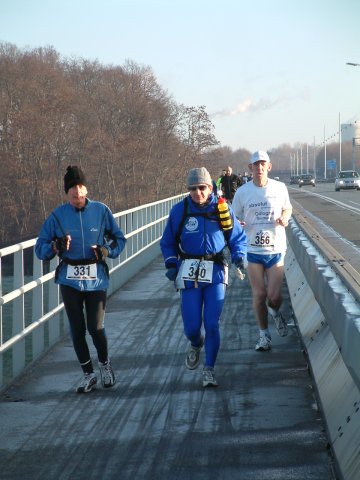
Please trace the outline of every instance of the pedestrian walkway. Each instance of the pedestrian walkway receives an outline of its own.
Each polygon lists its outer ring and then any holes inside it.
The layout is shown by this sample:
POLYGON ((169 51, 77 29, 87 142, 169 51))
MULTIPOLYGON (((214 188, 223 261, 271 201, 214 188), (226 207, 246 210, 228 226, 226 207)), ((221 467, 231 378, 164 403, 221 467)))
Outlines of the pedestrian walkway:
MULTIPOLYGON (((216 369, 219 388, 203 389, 201 382, 201 368, 193 371, 187 370, 184 363, 187 344, 182 330, 179 295, 165 277, 162 260, 158 258, 152 265, 142 271, 108 300, 106 324, 112 363, 117 376, 117 384, 111 389, 98 388, 91 393, 79 395, 74 392, 81 376, 69 337, 65 339, 0 396, 0 471, 2 480, 83 480, 216 480, 330 480, 334 478, 323 421, 317 407, 312 382, 296 328, 292 326, 287 337, 280 338, 271 324, 273 347, 271 352, 256 352, 254 348, 258 334, 251 306, 251 292, 247 280, 242 282, 231 274, 222 320, 222 342, 216 369)), ((291 309, 284 285, 284 312, 287 317, 291 316, 291 309)))

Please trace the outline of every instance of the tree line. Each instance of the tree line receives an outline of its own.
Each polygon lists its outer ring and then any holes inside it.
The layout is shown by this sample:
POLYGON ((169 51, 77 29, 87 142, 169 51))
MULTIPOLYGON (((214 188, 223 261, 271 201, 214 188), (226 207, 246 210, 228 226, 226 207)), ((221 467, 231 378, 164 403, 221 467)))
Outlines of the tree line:
MULTIPOLYGON (((178 103, 158 83, 152 69, 129 60, 122 66, 103 65, 98 62, 84 59, 63 59, 53 47, 42 47, 34 49, 20 49, 10 43, 0 43, 0 162, 1 170, 0 247, 36 236, 43 221, 53 208, 64 200, 63 177, 68 165, 79 165, 85 170, 88 183, 89 197, 106 203, 116 212, 178 194, 185 190, 188 168, 206 166, 215 180, 226 165, 232 166, 235 173, 246 171, 250 152, 241 148, 235 151, 226 146, 221 146, 214 133, 214 127, 204 106, 186 106, 178 103)), ((290 171, 289 157, 294 148, 285 144, 269 152, 276 170, 290 171)))
POLYGON ((1 172, 0 246, 36 236, 43 219, 64 199, 63 178, 67 165, 80 165, 87 174, 89 197, 107 203, 113 211, 119 211, 176 194, 184 190, 187 170, 203 161, 204 152, 218 145, 213 126, 203 106, 190 107, 177 103, 158 83, 150 67, 142 66, 128 60, 124 66, 105 66, 96 61, 81 59, 64 59, 51 47, 21 50, 12 44, 0 43, 0 156, 1 172))

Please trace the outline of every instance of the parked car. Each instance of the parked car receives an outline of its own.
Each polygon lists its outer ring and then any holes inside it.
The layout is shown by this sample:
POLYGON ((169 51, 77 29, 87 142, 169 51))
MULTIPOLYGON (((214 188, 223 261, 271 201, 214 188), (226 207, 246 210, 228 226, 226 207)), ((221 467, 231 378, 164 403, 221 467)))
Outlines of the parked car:
POLYGON ((313 175, 309 174, 301 174, 298 181, 299 187, 302 187, 304 185, 310 185, 314 187, 315 187, 315 178, 313 175))
POLYGON ((290 179, 290 184, 298 184, 299 180, 299 176, 291 176, 290 179))
POLYGON ((345 171, 340 171, 335 179, 335 191, 339 191, 342 189, 355 189, 360 190, 360 178, 359 173, 353 170, 343 170, 345 171))

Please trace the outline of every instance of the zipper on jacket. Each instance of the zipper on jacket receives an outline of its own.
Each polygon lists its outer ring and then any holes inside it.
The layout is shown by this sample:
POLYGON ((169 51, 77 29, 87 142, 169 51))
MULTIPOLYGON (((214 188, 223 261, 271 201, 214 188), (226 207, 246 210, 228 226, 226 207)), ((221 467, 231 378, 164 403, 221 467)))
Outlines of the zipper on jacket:
POLYGON ((82 237, 82 242, 83 254, 83 258, 85 258, 85 253, 84 236, 82 220, 82 213, 81 211, 79 212, 80 218, 81 231, 82 237))

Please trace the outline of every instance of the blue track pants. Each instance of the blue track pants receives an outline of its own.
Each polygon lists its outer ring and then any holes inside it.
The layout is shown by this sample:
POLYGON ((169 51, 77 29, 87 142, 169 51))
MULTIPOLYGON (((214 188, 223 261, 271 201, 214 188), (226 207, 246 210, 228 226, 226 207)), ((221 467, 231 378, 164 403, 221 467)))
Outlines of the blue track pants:
POLYGON ((210 285, 199 286, 199 288, 181 289, 181 308, 185 335, 193 346, 198 346, 200 342, 201 328, 203 323, 205 331, 205 366, 214 367, 220 344, 220 330, 219 323, 220 317, 223 307, 225 295, 225 284, 208 284, 210 285))

